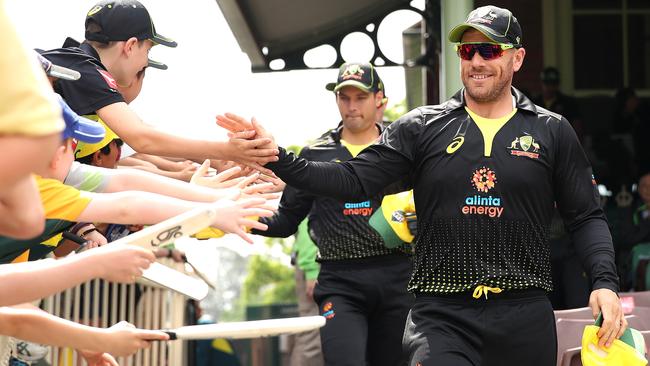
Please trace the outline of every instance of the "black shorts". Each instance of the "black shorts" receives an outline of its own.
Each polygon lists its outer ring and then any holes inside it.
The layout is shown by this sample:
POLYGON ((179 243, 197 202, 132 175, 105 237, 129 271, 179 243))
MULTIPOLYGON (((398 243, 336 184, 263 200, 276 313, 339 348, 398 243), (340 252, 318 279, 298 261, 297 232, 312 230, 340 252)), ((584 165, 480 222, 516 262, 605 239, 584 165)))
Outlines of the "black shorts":
POLYGON ((402 365, 401 343, 407 314, 414 301, 414 296, 406 291, 412 268, 412 263, 409 257, 401 255, 389 255, 362 260, 327 262, 323 262, 314 293, 314 298, 322 315, 326 317, 326 325, 321 328, 321 340, 324 359, 327 366, 398 366, 402 365))
POLYGON ((405 353, 408 357, 408 366, 555 366, 557 349, 556 330, 553 309, 544 291, 530 291, 504 292, 500 294, 488 294, 488 298, 474 299, 470 292, 459 296, 440 297, 418 296, 408 318, 403 341, 405 353))

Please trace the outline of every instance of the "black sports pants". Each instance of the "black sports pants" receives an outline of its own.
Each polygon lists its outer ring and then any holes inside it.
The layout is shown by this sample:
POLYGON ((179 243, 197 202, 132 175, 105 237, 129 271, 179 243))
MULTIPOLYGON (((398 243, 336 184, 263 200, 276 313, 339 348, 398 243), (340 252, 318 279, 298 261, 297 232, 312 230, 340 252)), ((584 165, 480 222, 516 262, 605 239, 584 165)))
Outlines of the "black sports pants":
POLYGON ((488 298, 474 299, 470 292, 460 296, 440 297, 418 296, 408 318, 404 336, 404 350, 408 357, 408 366, 555 366, 557 347, 555 321, 551 305, 544 291, 504 292, 500 294, 488 294, 488 298))
POLYGON ((402 366, 401 344, 407 314, 414 301, 414 296, 407 292, 407 284, 410 278, 412 267, 411 258, 400 255, 388 255, 360 260, 349 260, 323 263, 314 292, 314 297, 322 314, 327 318, 326 324, 321 330, 321 339, 324 358, 326 366, 402 366))

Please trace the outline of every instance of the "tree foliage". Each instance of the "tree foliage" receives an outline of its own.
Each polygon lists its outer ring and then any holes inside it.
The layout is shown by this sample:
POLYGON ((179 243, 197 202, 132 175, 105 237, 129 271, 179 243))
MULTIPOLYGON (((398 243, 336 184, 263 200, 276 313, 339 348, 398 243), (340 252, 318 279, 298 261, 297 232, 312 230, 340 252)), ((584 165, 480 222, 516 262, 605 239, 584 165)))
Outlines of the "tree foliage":
POLYGON ((392 122, 396 120, 407 112, 408 112, 407 108, 406 99, 405 99, 389 108, 387 108, 384 112, 384 116, 387 120, 392 122))
MULTIPOLYGON (((246 305, 263 305, 281 303, 289 303, 296 302, 295 289, 295 269, 291 266, 286 265, 276 258, 265 255, 256 255, 249 258, 247 276, 244 282, 242 294, 242 298, 246 305)), ((267 238, 265 242, 270 247, 279 247, 284 254, 289 255, 291 251, 292 240, 273 238, 267 238)))

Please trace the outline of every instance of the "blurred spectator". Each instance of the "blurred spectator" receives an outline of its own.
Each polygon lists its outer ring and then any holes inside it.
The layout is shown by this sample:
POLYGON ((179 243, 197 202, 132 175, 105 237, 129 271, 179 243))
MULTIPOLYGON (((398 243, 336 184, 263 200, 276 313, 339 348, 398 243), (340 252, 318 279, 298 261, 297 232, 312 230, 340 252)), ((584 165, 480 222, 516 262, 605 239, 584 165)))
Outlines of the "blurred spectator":
MULTIPOLYGON (((207 339, 192 341, 188 341, 188 364, 199 366, 241 366, 241 364, 232 343, 229 340, 220 338, 214 339, 207 339)), ((199 302, 194 300, 188 300, 186 308, 186 313, 188 321, 191 325, 214 324, 217 322, 208 314, 204 314, 199 302)))
POLYGON ((534 103, 562 116, 566 118, 572 125, 580 141, 582 141, 585 133, 582 119, 576 102, 574 98, 563 93, 559 90, 560 78, 560 74, 558 69, 554 67, 545 67, 540 75, 542 89, 542 93, 533 99, 534 103))
POLYGON ((648 109, 646 105, 642 104, 633 88, 625 87, 618 90, 615 96, 615 112, 612 124, 612 132, 619 134, 623 134, 630 137, 630 149, 634 154, 638 167, 640 172, 650 171, 650 151, 646 147, 646 137, 650 136, 650 121, 648 118, 648 109))
POLYGON ((645 257, 650 258, 650 173, 646 173, 639 180, 638 190, 640 201, 628 209, 621 225, 621 242, 616 246, 617 254, 617 260, 622 268, 621 275, 622 288, 633 288, 635 284, 634 278, 635 278, 638 262, 645 257))

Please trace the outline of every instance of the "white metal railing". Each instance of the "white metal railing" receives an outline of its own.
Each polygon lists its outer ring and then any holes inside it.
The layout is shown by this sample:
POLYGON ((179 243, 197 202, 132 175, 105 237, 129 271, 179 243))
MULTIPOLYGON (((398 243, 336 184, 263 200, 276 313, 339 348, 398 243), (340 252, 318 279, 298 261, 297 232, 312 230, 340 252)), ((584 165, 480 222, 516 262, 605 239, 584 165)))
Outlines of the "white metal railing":
MULTIPOLYGON (((59 317, 83 324, 99 327, 108 327, 120 321, 125 320, 139 328, 148 329, 170 329, 184 325, 185 297, 165 288, 158 287, 149 282, 130 285, 110 283, 102 280, 93 280, 45 299, 42 306, 44 310, 59 317)), ((184 357, 183 342, 175 341, 173 342, 153 342, 151 348, 142 350, 131 356, 118 359, 119 365, 139 366, 182 365, 184 357)), ((78 366, 87 364, 72 349, 51 347, 46 360, 53 366, 78 366)), ((160 259, 161 263, 181 271, 185 270, 183 264, 175 263, 168 259, 160 259)))

